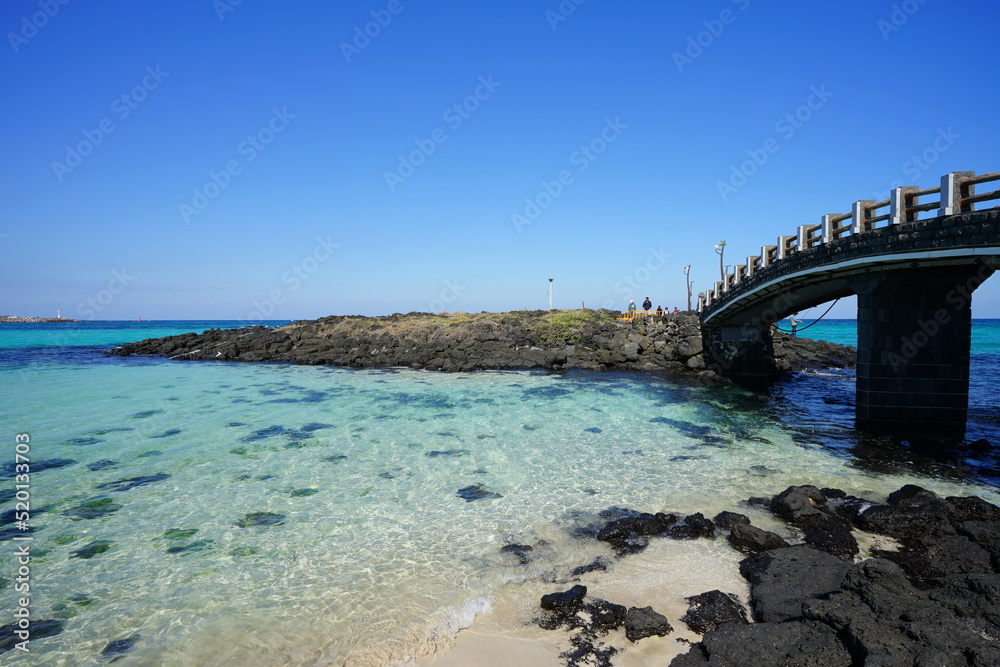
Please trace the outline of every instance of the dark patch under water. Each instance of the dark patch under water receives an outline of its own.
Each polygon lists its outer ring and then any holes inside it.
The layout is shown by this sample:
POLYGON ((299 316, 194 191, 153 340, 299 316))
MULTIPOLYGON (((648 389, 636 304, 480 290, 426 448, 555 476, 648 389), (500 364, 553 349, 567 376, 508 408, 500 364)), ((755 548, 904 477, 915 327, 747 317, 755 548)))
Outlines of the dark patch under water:
MULTIPOLYGON (((28 628, 29 636, 32 641, 60 634, 64 629, 64 625, 62 621, 51 619, 30 622, 28 628)), ((16 631, 21 629, 18 623, 16 622, 0 627, 0 654, 15 648, 16 644, 21 641, 19 636, 16 631)))
POLYGON ((114 543, 106 540, 97 540, 86 545, 80 549, 72 552, 70 558, 90 559, 97 555, 105 552, 109 550, 114 543))
POLYGON ((142 486, 163 481, 171 477, 166 473, 156 473, 158 474, 136 477, 113 481, 98 485, 96 488, 103 490, 110 489, 114 492, 121 492, 142 486))
POLYGON ((103 657, 117 656, 121 656, 131 650, 141 636, 137 633, 128 637, 111 641, 105 646, 101 653, 103 657))
POLYGON ((458 490, 455 494, 469 502, 485 499, 502 498, 501 494, 488 490, 480 484, 474 484, 458 490))
POLYGON ((237 527, 244 528, 255 526, 275 526, 283 524, 286 515, 269 512, 254 512, 246 514, 244 518, 238 520, 235 524, 237 527))
POLYGON ((657 423, 666 424, 671 426, 685 434, 694 437, 705 437, 712 433, 712 427, 699 425, 689 422, 660 416, 650 419, 650 423, 657 423))
POLYGON ((303 426, 299 429, 300 432, 311 433, 319 430, 331 428, 335 428, 335 425, 322 423, 310 423, 303 426))
POLYGON ((115 467, 119 465, 119 462, 113 460, 107 459, 100 460, 87 464, 86 463, 86 467, 92 471, 97 471, 115 467))
MULTIPOLYGON (((28 463, 31 475, 49 469, 56 469, 79 463, 75 460, 66 458, 56 458, 37 461, 32 461, 28 463)), ((11 461, 4 464, 2 468, 3 476, 10 477, 18 474, 18 462, 11 461)), ((23 473, 24 468, 20 469, 23 473)))
POLYGON ((84 436, 70 439, 64 442, 67 444, 82 446, 97 444, 105 441, 104 440, 93 436, 84 436))
POLYGON ((170 547, 165 552, 171 554, 194 552, 200 551, 212 548, 213 540, 199 540, 188 544, 170 547))
POLYGON ((524 389, 522 393, 527 398, 535 399, 538 398, 551 398, 564 396, 574 394, 571 390, 560 387, 536 387, 534 388, 524 389))
POLYGON ((191 536, 198 532, 198 529, 177 529, 175 528, 166 530, 163 534, 164 538, 173 540, 178 539, 183 539, 191 536))
POLYGON ((150 436, 153 438, 165 438, 177 435, 183 432, 179 429, 169 429, 158 435, 150 436))
POLYGON ((426 452, 425 455, 429 457, 434 458, 443 456, 448 457, 454 457, 463 456, 471 453, 470 450, 464 449, 453 449, 451 450, 435 450, 426 452))
POLYGON ((113 502, 112 498, 106 497, 99 497, 86 500, 76 507, 63 512, 63 514, 73 520, 86 519, 94 519, 109 515, 121 509, 122 505, 113 502))

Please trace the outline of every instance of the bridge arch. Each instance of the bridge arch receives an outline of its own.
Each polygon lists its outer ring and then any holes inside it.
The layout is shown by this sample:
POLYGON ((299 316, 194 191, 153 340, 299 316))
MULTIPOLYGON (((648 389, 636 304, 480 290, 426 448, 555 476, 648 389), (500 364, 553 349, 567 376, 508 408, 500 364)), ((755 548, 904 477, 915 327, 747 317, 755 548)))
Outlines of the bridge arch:
POLYGON ((876 431, 963 433, 967 417, 972 294, 1000 265, 1000 207, 978 211, 976 205, 1000 198, 1000 189, 977 195, 974 186, 1000 180, 1000 172, 976 177, 975 172, 955 172, 942 177, 940 187, 921 190, 912 186, 894 189, 888 201, 856 201, 850 213, 824 215, 819 225, 800 225, 796 235, 779 236, 775 245, 763 245, 761 255, 748 257, 711 290, 698 296, 707 366, 740 381, 754 381, 774 374, 772 324, 790 314, 843 296, 858 295, 858 354, 856 420, 858 427, 876 431), (934 217, 919 219, 920 213, 935 212, 934 217), (938 193, 937 201, 920 202, 938 193))

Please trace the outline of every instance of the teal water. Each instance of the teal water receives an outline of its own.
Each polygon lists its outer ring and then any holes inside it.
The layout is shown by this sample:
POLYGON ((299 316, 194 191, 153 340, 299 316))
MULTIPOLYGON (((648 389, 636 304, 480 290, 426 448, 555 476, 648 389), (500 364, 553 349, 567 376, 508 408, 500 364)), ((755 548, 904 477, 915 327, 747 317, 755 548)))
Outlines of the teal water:
MULTIPOLYGON (((804 317, 803 323, 798 327, 799 335, 816 340, 822 340, 843 345, 857 346, 857 321, 844 319, 825 319, 818 321, 804 317)), ((976 355, 1000 355, 1000 319, 980 319, 973 322, 972 353, 976 355)), ((779 323, 779 327, 785 331, 790 331, 789 321, 785 320, 779 323)))
MULTIPOLYGON (((811 483, 879 497, 909 482, 951 495, 976 494, 998 503, 998 464, 988 453, 943 463, 851 430, 853 380, 850 372, 800 374, 764 396, 632 373, 489 372, 445 374, 404 369, 363 370, 259 364, 200 363, 104 356, 103 351, 126 340, 236 323, 115 323, 32 333, 0 326, 0 432, 6 464, 14 459, 15 433, 30 433, 32 461, 63 459, 64 465, 32 473, 32 609, 35 619, 62 619, 64 633, 32 642, 32 653, 7 652, 4 664, 47 665, 98 664, 109 641, 134 638, 120 665, 288 664, 396 664, 434 652, 511 587, 542 585, 549 575, 607 554, 600 543, 574 539, 569 531, 609 506, 713 515, 753 495, 773 495, 791 484, 811 483), (507 542, 533 543, 549 542, 530 566, 520 566, 499 551, 507 542), (495 495, 468 503, 455 492, 474 484, 495 495), (245 525, 261 513, 271 513, 271 525, 245 525)), ((1000 435, 994 399, 996 356, 975 353, 970 438, 1000 435)), ((688 570, 709 576, 733 558, 723 541, 679 544, 688 570)), ((13 540, 0 541, 0 606, 15 608, 13 540)), ((0 490, 14 489, 8 476, 0 490)))

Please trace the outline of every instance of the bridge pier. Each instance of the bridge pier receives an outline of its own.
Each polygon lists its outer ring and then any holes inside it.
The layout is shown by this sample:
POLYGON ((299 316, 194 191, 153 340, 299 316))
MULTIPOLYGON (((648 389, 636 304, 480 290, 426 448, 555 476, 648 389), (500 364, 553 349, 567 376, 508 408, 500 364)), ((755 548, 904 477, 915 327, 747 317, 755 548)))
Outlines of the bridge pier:
POLYGON ((967 419, 971 336, 971 293, 994 272, 994 266, 984 263, 967 265, 930 268, 913 268, 853 279, 848 282, 858 296, 858 347, 856 409, 856 425, 862 429, 903 434, 908 432, 959 435, 964 433, 967 419))
POLYGON ((703 355, 707 367, 744 385, 754 387, 766 386, 775 378, 776 366, 770 324, 763 326, 744 325, 740 326, 702 326, 703 355))

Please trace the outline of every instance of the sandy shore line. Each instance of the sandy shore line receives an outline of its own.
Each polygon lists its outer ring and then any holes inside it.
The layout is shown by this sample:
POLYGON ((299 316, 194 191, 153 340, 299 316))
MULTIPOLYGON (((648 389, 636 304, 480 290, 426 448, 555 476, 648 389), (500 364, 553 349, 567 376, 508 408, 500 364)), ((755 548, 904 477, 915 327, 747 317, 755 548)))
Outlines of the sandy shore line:
POLYGON ((680 619, 688 609, 686 597, 717 589, 737 595, 745 605, 749 591, 746 581, 739 575, 738 564, 743 556, 731 548, 725 540, 682 541, 663 539, 653 541, 644 552, 615 561, 607 572, 593 572, 581 576, 579 582, 559 583, 528 581, 501 591, 490 612, 478 615, 472 626, 459 632, 453 644, 446 651, 417 661, 419 667, 563 667, 566 663, 558 655, 569 648, 568 632, 543 630, 534 620, 539 614, 540 595, 570 588, 575 583, 587 585, 589 596, 630 607, 651 607, 668 618, 674 630, 665 637, 650 637, 634 643, 627 639, 623 630, 616 630, 603 638, 604 643, 620 649, 613 662, 623 667, 650 667, 667 665, 676 655, 687 652, 689 643, 701 640, 680 619))

